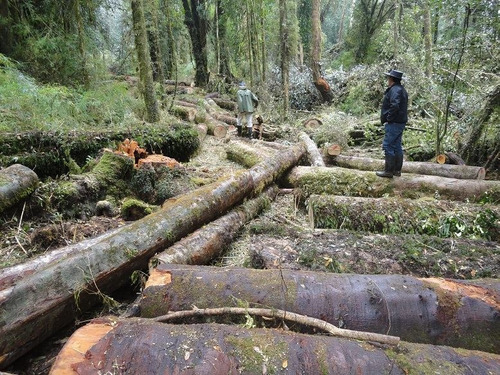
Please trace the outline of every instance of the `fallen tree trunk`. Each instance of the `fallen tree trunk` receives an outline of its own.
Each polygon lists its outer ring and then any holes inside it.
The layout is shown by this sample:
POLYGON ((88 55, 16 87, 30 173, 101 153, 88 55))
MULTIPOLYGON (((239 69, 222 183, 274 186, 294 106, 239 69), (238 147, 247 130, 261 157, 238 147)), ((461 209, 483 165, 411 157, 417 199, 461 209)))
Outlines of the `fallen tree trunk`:
POLYGON ((215 136, 217 138, 221 139, 226 137, 228 130, 228 125, 222 122, 217 120, 211 116, 212 115, 207 114, 204 119, 204 120, 207 125, 208 129, 207 128, 208 134, 215 136))
POLYGON ((152 258, 150 264, 154 266, 164 263, 191 264, 200 265, 207 264, 222 252, 232 241, 244 224, 256 216, 269 205, 270 200, 273 200, 278 192, 278 187, 271 187, 258 197, 254 199, 247 201, 227 214, 199 229, 152 258))
POLYGON ((235 162, 245 167, 250 168, 257 164, 267 157, 271 157, 277 152, 274 150, 270 150, 268 149, 264 150, 261 148, 258 149, 249 145, 250 144, 238 141, 231 141, 225 149, 227 159, 235 162))
POLYGON ((185 121, 190 122, 194 122, 197 115, 197 109, 195 108, 187 107, 185 106, 175 105, 171 108, 170 112, 175 116, 185 121))
POLYGON ((314 194, 348 195, 357 196, 380 197, 386 194, 393 195, 397 194, 415 197, 419 195, 434 195, 439 194, 443 199, 479 201, 484 197, 491 201, 496 201, 500 199, 500 181, 486 180, 468 180, 454 179, 442 177, 407 174, 397 178, 390 179, 378 177, 372 172, 336 167, 316 167, 300 166, 292 169, 285 179, 288 186, 300 189, 301 194, 305 197, 314 194))
MULTIPOLYGON (((405 161, 402 168, 402 173, 408 173, 439 176, 460 179, 471 179, 484 180, 486 172, 483 167, 448 164, 444 164, 425 162, 417 162, 405 161)), ((360 157, 338 155, 330 159, 334 164, 340 167, 360 169, 361 170, 369 171, 384 170, 384 160, 360 157)))
POLYGON ((235 112, 237 110, 237 106, 236 102, 229 100, 215 97, 211 99, 218 105, 218 106, 231 112, 235 112))
POLYGON ((0 170, 0 214, 6 209, 20 202, 32 193, 38 185, 39 181, 37 174, 31 169, 20 164, 15 164, 0 170))
POLYGON ((97 302, 98 296, 115 290, 124 284, 133 271, 146 268, 149 260, 155 253, 166 248, 195 230, 219 216, 251 194, 258 194, 298 162, 305 152, 303 145, 299 144, 270 159, 266 160, 247 171, 243 171, 228 178, 200 188, 187 194, 166 201, 160 210, 128 225, 68 248, 79 248, 77 252, 66 249, 56 250, 53 263, 46 256, 42 262, 35 258, 24 266, 23 278, 13 276, 9 269, 0 270, 0 284, 5 286, 0 292, 0 344, 0 368, 3 368, 73 320, 77 313, 77 307, 83 311, 97 302))
POLYGON ((189 310, 193 304, 197 309, 236 306, 242 303, 248 306, 275 308, 321 319, 345 329, 398 336, 407 341, 445 345, 495 352, 500 351, 500 343, 497 339, 500 332, 497 317, 500 312, 500 281, 493 279, 466 281, 446 279, 423 279, 398 275, 363 275, 283 270, 230 269, 226 268, 161 264, 152 270, 139 302, 141 317, 157 317, 172 311, 189 310))
POLYGON ((360 375, 387 374, 401 375, 421 371, 440 372, 445 368, 448 374, 495 374, 500 365, 500 356, 495 354, 458 350, 452 348, 401 342, 398 348, 389 347, 326 336, 314 336, 280 330, 256 328, 251 330, 236 326, 210 324, 184 325, 164 324, 143 319, 119 319, 110 317, 97 319, 77 330, 69 339, 57 357, 50 371, 50 375, 60 375, 75 372, 80 374, 115 373, 117 368, 129 374, 189 374, 238 375, 242 373, 252 375, 287 373, 292 374, 350 374, 355 373, 360 375))
POLYGON ((307 152, 308 159, 312 167, 313 166, 325 166, 322 156, 313 140, 304 132, 300 132, 299 135, 299 140, 303 142, 305 144, 307 152))
POLYGON ((316 228, 342 229, 396 234, 411 233, 433 235, 444 237, 482 238, 495 241, 500 240, 500 208, 495 205, 480 205, 460 203, 451 201, 435 200, 429 201, 408 199, 352 197, 325 195, 311 195, 307 201, 311 225, 316 228))

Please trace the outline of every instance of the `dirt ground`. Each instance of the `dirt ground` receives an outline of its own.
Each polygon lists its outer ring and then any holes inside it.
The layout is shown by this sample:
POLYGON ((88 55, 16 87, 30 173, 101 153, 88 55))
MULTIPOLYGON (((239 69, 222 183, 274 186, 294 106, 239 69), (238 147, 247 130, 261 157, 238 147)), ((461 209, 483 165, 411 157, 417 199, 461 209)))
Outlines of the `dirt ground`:
MULTIPOLYGON (((498 278, 500 274, 500 246, 495 242, 460 239, 446 239, 414 235, 386 235, 335 230, 320 230, 311 228, 306 210, 290 191, 282 191, 268 210, 247 225, 219 259, 214 260, 213 264, 224 267, 241 266, 260 268, 281 268, 333 272, 372 274, 405 274, 423 277, 436 276, 465 279, 484 277, 498 278)), ((33 256, 104 233, 109 230, 127 223, 119 217, 93 217, 86 220, 31 222, 18 215, 0 222, 0 267, 21 263, 33 256), (37 236, 51 241, 37 241, 37 236)), ((138 291, 131 286, 126 290, 119 291, 113 297, 120 303, 112 312, 101 307, 85 316, 74 326, 65 329, 7 369, 10 373, 22 375, 47 374, 57 353, 71 333, 88 319, 101 314, 121 314, 135 297, 138 291)), ((226 159, 225 146, 236 138, 234 133, 224 141, 209 136, 205 139, 197 156, 183 166, 192 179, 209 182, 244 167, 226 159)), ((258 141, 244 141, 258 148, 258 141)))

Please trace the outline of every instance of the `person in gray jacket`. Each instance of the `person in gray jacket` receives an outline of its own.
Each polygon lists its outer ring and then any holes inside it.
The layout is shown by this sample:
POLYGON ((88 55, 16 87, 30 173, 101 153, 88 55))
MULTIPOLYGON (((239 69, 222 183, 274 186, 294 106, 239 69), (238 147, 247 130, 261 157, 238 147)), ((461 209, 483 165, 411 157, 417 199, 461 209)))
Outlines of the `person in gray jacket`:
POLYGON ((382 147, 385 153, 385 170, 376 172, 377 176, 391 178, 394 176, 400 176, 403 162, 402 135, 408 120, 408 95, 405 89, 401 84, 403 72, 392 70, 388 73, 384 73, 387 77, 388 86, 385 92, 381 110, 381 122, 385 129, 385 134, 382 147))
POLYGON ((253 122, 253 113, 258 104, 259 101, 256 95, 247 88, 245 82, 241 82, 239 85, 239 89, 237 92, 237 103, 238 107, 237 126, 238 136, 246 136, 251 139, 252 138, 253 122), (242 133, 243 122, 246 122, 246 134, 242 133))

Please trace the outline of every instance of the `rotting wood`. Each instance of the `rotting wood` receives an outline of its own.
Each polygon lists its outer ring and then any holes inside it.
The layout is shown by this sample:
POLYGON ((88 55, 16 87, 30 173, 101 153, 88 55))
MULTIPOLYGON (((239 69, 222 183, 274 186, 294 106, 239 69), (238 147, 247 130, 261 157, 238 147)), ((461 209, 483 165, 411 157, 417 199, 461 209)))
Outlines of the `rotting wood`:
POLYGON ((226 246, 228 246, 241 229, 243 225, 256 216, 273 200, 278 192, 278 188, 275 186, 269 188, 256 198, 245 202, 228 213, 197 230, 160 253, 154 256, 149 263, 152 268, 161 263, 194 264, 198 265, 207 264, 221 253, 226 246))
POLYGON ((325 164, 321 155, 314 141, 310 138, 308 134, 304 132, 300 132, 299 135, 299 140, 303 142, 305 144, 307 152, 308 159, 311 165, 314 166, 325 166, 325 164))
POLYGON ((425 175, 404 174, 400 177, 389 179, 377 177, 373 172, 337 167, 318 167, 300 166, 292 169, 286 177, 287 187, 299 188, 303 198, 313 194, 323 194, 380 197, 386 194, 391 195, 398 195, 415 197, 428 195, 433 196, 438 195, 442 198, 457 200, 479 201, 487 195, 491 199, 500 199, 500 181, 488 180, 467 180, 425 175))
POLYGON ((14 164, 6 168, 0 169, 0 214, 6 209, 20 202, 28 196, 35 190, 39 183, 39 178, 35 172, 26 166, 19 164, 14 164))
POLYGON ((392 345, 397 345, 400 341, 399 337, 369 332, 353 331, 339 328, 334 325, 319 319, 278 309, 252 308, 230 307, 223 307, 219 308, 197 309, 171 312, 165 315, 152 319, 158 322, 164 322, 196 316, 227 315, 253 315, 287 321, 299 324, 326 332, 334 336, 358 340, 369 341, 392 345))
POLYGON ((317 195, 313 194, 307 201, 311 226, 317 228, 342 229, 394 234, 413 233, 448 237, 481 238, 494 241, 500 240, 500 207, 490 204, 486 205, 440 200, 422 200, 391 198, 387 197, 381 198, 353 197, 325 195, 317 195))
POLYGON ((143 291, 140 306, 141 316, 150 318, 164 315, 171 311, 190 310, 193 304, 198 308, 238 307, 242 303, 249 307, 263 307, 280 309, 320 319, 346 329, 398 336, 407 341, 445 345, 494 352, 500 351, 500 343, 497 339, 500 332, 497 317, 500 311, 500 281, 495 279, 461 281, 448 279, 436 279, 430 280, 400 275, 367 275, 343 274, 290 270, 264 270, 162 264, 153 269, 143 291), (457 285, 456 289, 450 288, 447 284, 457 285))
POLYGON ((96 319, 77 330, 68 340, 58 355, 50 371, 50 375, 61 375, 75 372, 80 374, 115 373, 117 368, 131 374, 145 374, 149 375, 183 373, 221 375, 240 375, 243 368, 245 374, 260 375, 264 373, 315 374, 351 374, 354 368, 358 375, 389 374, 400 375, 423 371, 440 372, 445 368, 448 374, 474 373, 479 374, 495 374, 500 366, 500 355, 439 346, 401 342, 397 348, 384 346, 327 336, 309 335, 274 329, 246 329, 242 327, 216 324, 180 325, 165 324, 139 318, 123 319, 109 317, 96 319))
MULTIPOLYGON (((484 167, 447 164, 441 164, 429 162, 420 162, 404 161, 402 169, 402 173, 408 173, 439 176, 448 178, 467 179, 472 179, 483 180, 486 173, 484 167)), ((338 155, 329 159, 335 165, 341 167, 358 169, 368 171, 384 170, 384 161, 380 159, 376 159, 364 157, 338 155)))
POLYGON ((146 268, 149 260, 157 251, 166 248, 195 230, 219 216, 246 197, 260 193, 298 162, 305 152, 303 144, 297 144, 271 159, 267 159, 247 171, 243 171, 179 197, 172 198, 164 203, 162 209, 137 221, 95 238, 44 255, 42 262, 37 257, 23 265, 22 276, 7 268, 0 271, 0 285, 4 286, 0 292, 0 321, 5 322, 0 329, 0 368, 4 368, 55 332, 75 319, 77 306, 83 311, 98 302, 97 292, 110 293, 123 285, 133 271, 146 268))

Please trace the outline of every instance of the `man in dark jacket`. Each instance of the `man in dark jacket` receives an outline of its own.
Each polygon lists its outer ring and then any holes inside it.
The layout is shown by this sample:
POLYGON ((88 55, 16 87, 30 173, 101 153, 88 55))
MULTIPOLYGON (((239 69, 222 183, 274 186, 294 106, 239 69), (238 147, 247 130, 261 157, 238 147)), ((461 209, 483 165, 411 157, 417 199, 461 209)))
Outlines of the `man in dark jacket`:
POLYGON ((403 73, 396 70, 392 70, 388 73, 384 73, 387 77, 388 87, 385 92, 381 110, 381 122, 384 126, 385 130, 385 134, 382 147, 385 153, 385 170, 376 172, 377 176, 391 178, 394 176, 400 176, 403 162, 402 135, 406 125, 408 118, 407 110, 408 106, 408 95, 406 90, 401 84, 403 73))

